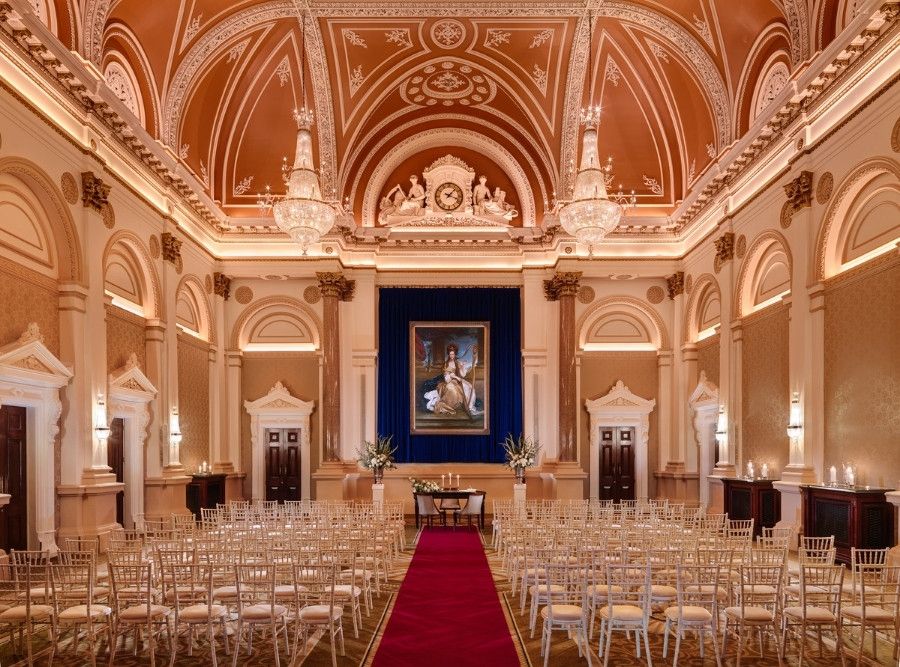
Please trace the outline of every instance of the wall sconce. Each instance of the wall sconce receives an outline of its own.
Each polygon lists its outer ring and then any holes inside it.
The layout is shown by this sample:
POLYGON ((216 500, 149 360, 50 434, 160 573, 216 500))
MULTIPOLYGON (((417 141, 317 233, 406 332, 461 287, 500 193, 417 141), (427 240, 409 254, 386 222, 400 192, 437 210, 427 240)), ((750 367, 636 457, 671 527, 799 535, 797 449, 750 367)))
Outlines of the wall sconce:
POLYGON ((171 445, 176 446, 180 444, 182 440, 182 435, 180 431, 179 416, 177 408, 173 408, 170 419, 169 438, 171 445))
POLYGON ((727 419, 725 411, 725 406, 721 405, 719 410, 716 427, 715 436, 716 443, 721 446, 727 437, 727 419))
POLYGON ((789 415, 789 424, 786 430, 788 437, 792 440, 797 440, 801 436, 803 431, 801 407, 799 397, 799 392, 794 391, 792 397, 789 415))
POLYGON ((101 441, 105 441, 109 439, 111 430, 107 422, 106 406, 103 394, 99 392, 97 399, 94 430, 97 438, 101 441))

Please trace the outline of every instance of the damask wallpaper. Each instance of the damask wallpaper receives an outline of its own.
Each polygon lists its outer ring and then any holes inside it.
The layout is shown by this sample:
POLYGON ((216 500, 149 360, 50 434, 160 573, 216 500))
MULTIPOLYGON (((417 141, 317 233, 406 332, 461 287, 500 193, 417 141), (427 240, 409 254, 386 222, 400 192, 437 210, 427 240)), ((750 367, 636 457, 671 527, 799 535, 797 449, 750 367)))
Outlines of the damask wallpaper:
MULTIPOLYGON (((585 400, 598 398, 608 393, 618 380, 622 380, 633 393, 645 399, 658 399, 658 378, 657 357, 655 352, 600 352, 587 354, 582 358, 580 376, 580 395, 578 403, 580 448, 580 458, 585 471, 589 471, 590 441, 590 417, 585 407, 585 400)), ((650 497, 654 497, 656 492, 656 480, 652 473, 659 468, 658 461, 659 436, 658 429, 658 407, 650 413, 649 423, 648 460, 649 464, 648 492, 650 497)))
POLYGON ((29 323, 36 321, 44 338, 45 345, 57 358, 60 354, 59 335, 58 300, 56 290, 44 285, 50 280, 41 276, 32 281, 22 275, 29 271, 20 267, 13 273, 3 270, 4 265, 0 265, 0 303, 4 304, 3 312, 0 318, 0 346, 16 341, 26 329, 29 323))
POLYGON ((132 352, 136 354, 141 369, 146 373, 145 336, 145 329, 142 319, 132 314, 115 307, 109 307, 106 315, 107 337, 107 365, 108 373, 116 370, 124 365, 132 352))
MULTIPOLYGON (((720 337, 718 334, 701 341, 697 346, 697 358, 698 376, 701 371, 705 371, 708 380, 719 386, 720 352, 720 337)), ((694 387, 688 389, 693 392, 694 387)))
POLYGON ((825 302, 825 441, 824 464, 826 468, 846 462, 858 467, 860 484, 900 488, 900 408, 900 308, 897 303, 900 292, 900 261, 869 273, 860 278, 827 287, 825 302))
POLYGON ((789 442, 785 430, 788 423, 790 399, 789 386, 789 324, 787 307, 777 305, 770 308, 770 312, 752 319, 743 329, 742 368, 742 429, 740 442, 743 449, 741 458, 745 464, 749 460, 753 460, 758 468, 764 463, 779 474, 787 465, 789 458, 789 442))
POLYGON ((183 438, 181 445, 181 461, 189 473, 194 472, 202 461, 209 461, 209 369, 207 344, 181 333, 178 338, 178 386, 180 426, 183 438))
MULTIPOLYGON (((310 422, 311 453, 310 458, 310 470, 314 472, 317 468, 321 459, 320 454, 320 427, 321 411, 319 401, 319 360, 316 355, 307 353, 250 353, 244 355, 242 369, 242 401, 254 401, 266 394, 279 379, 292 395, 304 401, 313 401, 315 405, 310 422)), ((247 473, 244 483, 245 497, 251 497, 251 479, 250 418, 242 406, 241 413, 241 469, 247 473)))

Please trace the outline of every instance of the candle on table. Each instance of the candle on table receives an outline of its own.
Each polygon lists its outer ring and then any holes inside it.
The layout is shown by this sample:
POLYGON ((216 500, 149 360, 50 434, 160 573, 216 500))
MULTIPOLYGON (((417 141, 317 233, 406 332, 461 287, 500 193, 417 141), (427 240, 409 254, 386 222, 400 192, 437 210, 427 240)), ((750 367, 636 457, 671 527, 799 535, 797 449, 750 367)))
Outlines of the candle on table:
POLYGON ((832 465, 830 468, 830 483, 832 484, 836 484, 837 482, 837 471, 836 466, 832 465))
POLYGON ((768 465, 769 464, 765 463, 762 466, 761 471, 761 475, 763 479, 768 479, 769 473, 768 465))
POLYGON ((441 476, 441 487, 444 488, 445 486, 444 479, 445 481, 445 476, 443 473, 441 476))

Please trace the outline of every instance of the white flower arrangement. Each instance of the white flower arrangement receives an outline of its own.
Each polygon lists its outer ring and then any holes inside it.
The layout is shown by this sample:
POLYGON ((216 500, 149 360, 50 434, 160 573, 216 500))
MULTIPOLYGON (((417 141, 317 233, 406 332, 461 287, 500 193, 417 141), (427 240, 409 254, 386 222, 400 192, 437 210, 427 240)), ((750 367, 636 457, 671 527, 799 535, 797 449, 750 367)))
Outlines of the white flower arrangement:
POLYGON ((528 468, 534 466, 537 460, 537 455, 540 449, 539 443, 531 437, 527 437, 521 434, 516 439, 509 433, 501 444, 505 451, 506 461, 505 465, 512 469, 519 468, 528 468))
POLYGON ((441 490, 440 484, 433 481, 421 480, 414 478, 409 478, 414 493, 433 493, 441 490))
POLYGON ((397 448, 391 446, 392 436, 385 437, 377 435, 375 442, 366 441, 362 447, 358 450, 358 462, 365 469, 371 470, 376 468, 387 469, 391 469, 396 468, 394 457, 397 448))

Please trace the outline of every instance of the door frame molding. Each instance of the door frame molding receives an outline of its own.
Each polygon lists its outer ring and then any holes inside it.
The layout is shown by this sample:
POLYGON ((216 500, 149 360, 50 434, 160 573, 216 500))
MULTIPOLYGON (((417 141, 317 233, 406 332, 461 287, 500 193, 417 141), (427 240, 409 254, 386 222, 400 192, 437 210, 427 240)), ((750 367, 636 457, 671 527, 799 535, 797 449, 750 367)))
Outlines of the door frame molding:
POLYGON ((253 401, 244 401, 244 407, 251 419, 250 435, 251 439, 251 493, 253 501, 265 500, 264 453, 266 442, 264 435, 266 428, 300 428, 301 484, 301 500, 309 500, 311 480, 310 467, 310 417, 315 407, 314 401, 305 401, 295 397, 278 380, 267 394, 253 401))
POLYGON ((31 323, 18 340, 0 348, 0 404, 26 407, 26 420, 27 476, 28 482, 27 517, 29 549, 37 546, 54 556, 59 551, 56 542, 56 505, 55 452, 62 411, 60 392, 70 381, 74 374, 44 344, 44 339, 36 323, 31 323))
POLYGON ((125 453, 125 466, 123 471, 124 489, 125 493, 124 516, 126 523, 130 520, 134 528, 143 531, 145 512, 144 503, 146 463, 144 459, 146 449, 147 431, 150 420, 149 406, 157 394, 157 390, 144 373, 140 370, 136 354, 132 353, 124 366, 109 374, 107 410, 107 419, 123 418, 123 449, 125 453))
POLYGON ((657 404, 655 399, 645 399, 632 393, 622 380, 618 380, 608 394, 594 399, 587 399, 584 404, 590 416, 590 461, 589 494, 591 499, 598 499, 600 432, 600 427, 635 427, 635 499, 646 498, 648 493, 649 459, 648 447, 649 439, 649 416, 657 404))

